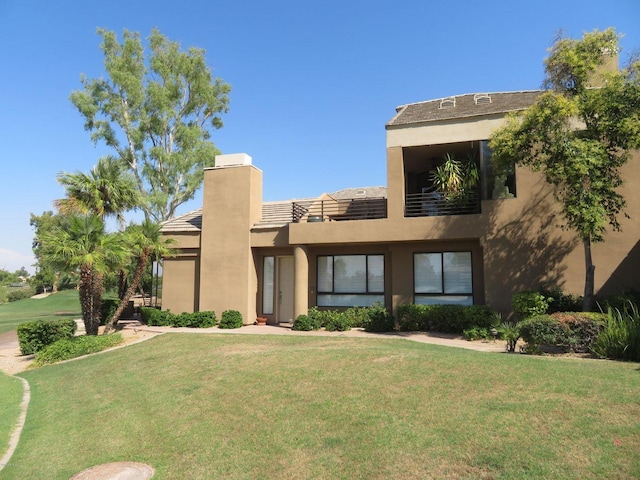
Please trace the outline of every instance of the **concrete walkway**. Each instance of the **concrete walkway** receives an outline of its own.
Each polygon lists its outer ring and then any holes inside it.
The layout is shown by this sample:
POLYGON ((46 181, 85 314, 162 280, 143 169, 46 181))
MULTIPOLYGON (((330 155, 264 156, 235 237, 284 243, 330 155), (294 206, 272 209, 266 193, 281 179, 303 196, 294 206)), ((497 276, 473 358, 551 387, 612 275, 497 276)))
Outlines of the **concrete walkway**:
POLYGON ((238 329, 200 328, 146 326, 135 322, 122 322, 124 330, 131 329, 135 331, 153 332, 158 334, 169 333, 231 334, 255 334, 278 335, 309 336, 350 337, 386 339, 405 339, 423 343, 454 347, 486 352, 505 352, 506 348, 505 341, 467 341, 462 336, 432 332, 403 332, 369 333, 360 328, 353 329, 345 332, 330 332, 322 330, 314 331, 293 331, 290 325, 279 326, 273 325, 246 325, 238 329))

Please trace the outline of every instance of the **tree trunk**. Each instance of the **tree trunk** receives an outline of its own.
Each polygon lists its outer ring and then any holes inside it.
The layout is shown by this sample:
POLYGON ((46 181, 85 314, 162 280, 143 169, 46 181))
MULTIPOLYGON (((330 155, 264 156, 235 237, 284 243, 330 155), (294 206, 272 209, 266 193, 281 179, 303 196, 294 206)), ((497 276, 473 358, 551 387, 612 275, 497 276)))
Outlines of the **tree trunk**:
POLYGON ((134 294, 142 279, 148 261, 149 255, 144 253, 138 260, 138 262, 131 283, 126 291, 117 308, 111 318, 107 323, 104 332, 106 334, 116 327, 120 316, 128 304, 129 301, 134 294))
POLYGON ((96 273, 89 267, 81 267, 80 272, 80 281, 78 286, 83 322, 85 326, 86 335, 97 335, 100 319, 100 309, 102 294, 102 275, 96 273))
POLYGON ((121 301, 123 299, 126 293, 127 289, 127 275, 125 270, 121 269, 118 274, 118 297, 121 301))
POLYGON ((595 266, 593 265, 591 251, 591 238, 587 237, 586 239, 583 239, 583 243, 585 258, 585 283, 583 301, 583 311, 587 312, 592 310, 594 302, 595 276, 595 266))

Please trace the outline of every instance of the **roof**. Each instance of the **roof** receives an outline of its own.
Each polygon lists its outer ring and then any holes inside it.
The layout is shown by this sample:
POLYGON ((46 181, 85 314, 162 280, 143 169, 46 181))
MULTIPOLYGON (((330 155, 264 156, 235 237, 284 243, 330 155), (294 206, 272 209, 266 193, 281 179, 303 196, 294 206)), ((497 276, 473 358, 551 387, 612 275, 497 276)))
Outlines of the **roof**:
POLYGON ((404 105, 397 107, 395 116, 387 123, 387 127, 465 118, 484 115, 503 113, 522 110, 532 105, 543 90, 536 90, 532 91, 526 91, 468 94, 431 100, 422 102, 404 105))
POLYGON ((327 194, 336 200, 347 199, 357 199, 380 198, 387 198, 387 188, 382 186, 376 186, 374 187, 369 187, 349 188, 327 194))
POLYGON ((161 223, 161 232, 187 232, 192 231, 197 232, 201 231, 202 223, 202 208, 194 210, 180 216, 173 218, 161 223))
MULTIPOLYGON (((307 208, 313 204, 319 198, 307 198, 303 199, 294 199, 282 201, 277 201, 263 202, 262 207, 262 219, 253 226, 260 228, 280 227, 293 222, 293 204, 296 203, 307 208)), ((202 227, 202 208, 200 208, 166 221, 161 224, 161 232, 165 233, 188 232, 200 232, 202 227)), ((348 188, 329 194, 332 198, 337 200, 351 198, 386 198, 386 187, 371 187, 348 188)))

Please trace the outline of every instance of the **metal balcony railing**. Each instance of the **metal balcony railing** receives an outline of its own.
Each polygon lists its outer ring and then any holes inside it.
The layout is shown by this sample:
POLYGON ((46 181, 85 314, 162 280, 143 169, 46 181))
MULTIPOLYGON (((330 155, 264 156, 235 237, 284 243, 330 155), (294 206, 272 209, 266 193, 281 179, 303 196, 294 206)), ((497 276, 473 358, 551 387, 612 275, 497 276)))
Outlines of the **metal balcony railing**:
POLYGON ((430 216, 448 216, 457 215, 476 214, 481 212, 481 204, 476 192, 468 195, 463 199, 452 200, 448 200, 436 192, 427 193, 406 194, 405 199, 405 217, 430 216))
POLYGON ((339 199, 332 199, 298 202, 293 202, 293 222, 297 223, 302 222, 345 221, 352 220, 381 219, 387 217, 387 198, 361 198, 339 199))

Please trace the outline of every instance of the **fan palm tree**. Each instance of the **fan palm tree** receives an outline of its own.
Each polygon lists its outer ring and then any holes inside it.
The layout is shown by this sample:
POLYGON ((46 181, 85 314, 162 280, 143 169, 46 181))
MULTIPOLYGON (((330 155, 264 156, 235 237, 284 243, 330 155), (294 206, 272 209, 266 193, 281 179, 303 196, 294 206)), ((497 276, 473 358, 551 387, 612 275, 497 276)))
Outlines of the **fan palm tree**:
POLYGON ((131 255, 136 258, 136 265, 131 282, 125 294, 116 310, 107 324, 104 333, 107 333, 116 326, 119 318, 133 295, 140 284, 147 265, 152 258, 162 258, 171 256, 175 253, 171 246, 174 241, 173 239, 163 238, 160 229, 160 225, 146 219, 141 225, 131 225, 124 233, 131 255))
POLYGON ((58 182, 66 189, 67 198, 57 200, 53 203, 61 213, 76 213, 83 214, 92 213, 104 220, 108 217, 116 217, 121 228, 124 226, 124 212, 140 207, 140 195, 134 178, 126 169, 122 162, 112 157, 102 157, 88 174, 80 172, 72 173, 60 172, 57 177, 58 182))
POLYGON ((102 293, 102 282, 104 273, 120 262, 128 254, 120 233, 106 234, 103 220, 95 215, 76 215, 70 217, 70 221, 66 230, 58 227, 44 234, 42 240, 46 247, 43 251, 43 255, 50 264, 54 265, 62 270, 79 272, 79 282, 78 287, 83 321, 88 335, 97 335, 100 322, 100 309, 102 293))
MULTIPOLYGON (((67 198, 57 200, 53 203, 61 213, 78 213, 83 214, 92 213, 104 220, 108 217, 116 217, 121 230, 124 228, 124 212, 140 207, 141 197, 134 177, 120 160, 113 157, 107 156, 99 159, 97 163, 88 174, 80 172, 72 173, 60 172, 57 177, 58 181, 66 190, 67 198)), ((127 272, 120 268, 118 282, 119 298, 122 298, 126 289, 127 272)))

